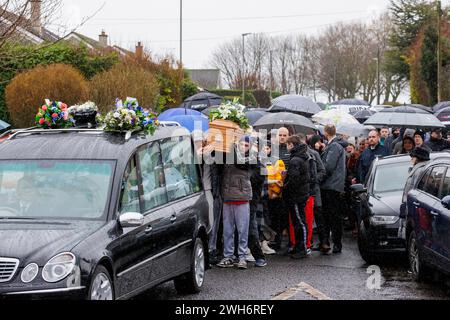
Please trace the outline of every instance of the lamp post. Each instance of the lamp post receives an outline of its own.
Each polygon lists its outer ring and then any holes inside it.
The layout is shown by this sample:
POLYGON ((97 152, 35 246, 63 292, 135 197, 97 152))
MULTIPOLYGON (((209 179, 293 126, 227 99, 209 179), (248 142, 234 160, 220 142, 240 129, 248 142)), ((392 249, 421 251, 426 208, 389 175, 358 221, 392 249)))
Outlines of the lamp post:
POLYGON ((182 0, 180 0, 180 63, 182 69, 183 67, 183 7, 182 0))
POLYGON ((245 37, 249 35, 251 35, 251 33, 245 33, 243 34, 242 35, 243 54, 242 64, 243 63, 241 70, 242 92, 242 104, 245 105, 245 37))
POLYGON ((373 60, 377 62, 377 105, 380 105, 381 92, 380 81, 380 49, 378 46, 377 53, 377 57, 373 59, 373 60))
POLYGON ((438 31, 437 56, 437 99, 439 104, 442 100, 442 88, 441 84, 442 76, 442 44, 441 40, 442 36, 441 27, 441 18, 442 12, 441 5, 441 1, 436 1, 437 9, 437 27, 438 31))

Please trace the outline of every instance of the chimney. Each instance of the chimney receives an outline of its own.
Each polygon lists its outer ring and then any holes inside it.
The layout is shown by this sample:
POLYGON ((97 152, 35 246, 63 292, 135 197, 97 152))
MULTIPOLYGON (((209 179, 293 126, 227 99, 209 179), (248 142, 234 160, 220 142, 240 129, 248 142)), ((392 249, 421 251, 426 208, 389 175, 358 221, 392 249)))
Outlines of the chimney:
POLYGON ((41 7, 42 1, 40 0, 30 0, 31 8, 31 26, 32 30, 40 36, 42 35, 42 30, 41 11, 41 7))
POLYGON ((138 42, 137 46, 136 47, 135 54, 138 60, 142 60, 144 55, 144 48, 141 42, 138 42))
POLYGON ((108 47, 108 36, 103 29, 102 32, 99 36, 99 40, 100 46, 105 48, 108 47))

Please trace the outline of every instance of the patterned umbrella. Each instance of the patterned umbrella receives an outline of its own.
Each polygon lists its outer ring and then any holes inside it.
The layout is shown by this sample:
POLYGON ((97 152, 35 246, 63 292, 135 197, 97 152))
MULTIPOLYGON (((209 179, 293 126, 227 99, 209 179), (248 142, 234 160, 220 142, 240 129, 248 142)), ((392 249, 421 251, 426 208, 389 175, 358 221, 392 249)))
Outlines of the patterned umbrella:
POLYGON ((324 125, 333 125, 337 126, 343 124, 360 124, 356 118, 344 111, 335 109, 330 109, 332 110, 325 110, 320 112, 312 117, 313 121, 319 124, 324 125))

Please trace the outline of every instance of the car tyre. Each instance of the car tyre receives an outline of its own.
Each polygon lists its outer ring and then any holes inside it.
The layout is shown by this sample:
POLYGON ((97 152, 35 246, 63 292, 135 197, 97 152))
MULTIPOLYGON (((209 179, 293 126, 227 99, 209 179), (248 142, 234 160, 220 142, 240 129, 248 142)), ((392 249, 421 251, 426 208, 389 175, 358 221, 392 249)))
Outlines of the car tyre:
POLYGON ((197 238, 194 247, 193 251, 191 255, 191 270, 187 273, 174 280, 175 288, 179 294, 196 294, 200 292, 203 286, 205 276, 206 264, 205 247, 201 239, 197 238))
POLYGON ((358 249, 360 254, 362 258, 366 263, 370 265, 377 264, 379 261, 379 256, 371 252, 370 252, 366 234, 364 223, 362 220, 361 222, 358 234, 358 249))
POLYGON ((409 267, 415 281, 422 282, 428 278, 431 272, 430 268, 424 264, 422 257, 421 257, 416 235, 415 232, 411 232, 408 243, 408 251, 409 267))
POLYGON ((100 265, 96 269, 92 277, 87 298, 89 300, 115 300, 114 289, 114 285, 109 272, 104 266, 100 265))

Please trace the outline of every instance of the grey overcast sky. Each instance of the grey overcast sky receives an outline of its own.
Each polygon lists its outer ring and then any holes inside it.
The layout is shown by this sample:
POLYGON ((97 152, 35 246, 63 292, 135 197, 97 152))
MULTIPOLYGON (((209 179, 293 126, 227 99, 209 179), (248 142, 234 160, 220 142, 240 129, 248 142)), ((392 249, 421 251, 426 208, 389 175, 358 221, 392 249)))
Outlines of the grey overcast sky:
MULTIPOLYGON (((183 0, 183 14, 184 18, 183 29, 183 58, 186 68, 200 68, 207 67, 212 51, 223 42, 239 36, 243 33, 267 33, 273 35, 296 33, 314 34, 330 24, 340 21, 369 21, 387 8, 390 0, 183 0)), ((60 24, 74 27, 85 17, 90 16, 100 8, 103 8, 78 31, 97 40, 102 28, 110 37, 110 43, 133 49, 138 40, 155 53, 171 53, 179 57, 179 0, 63 0, 63 5, 60 24)))

